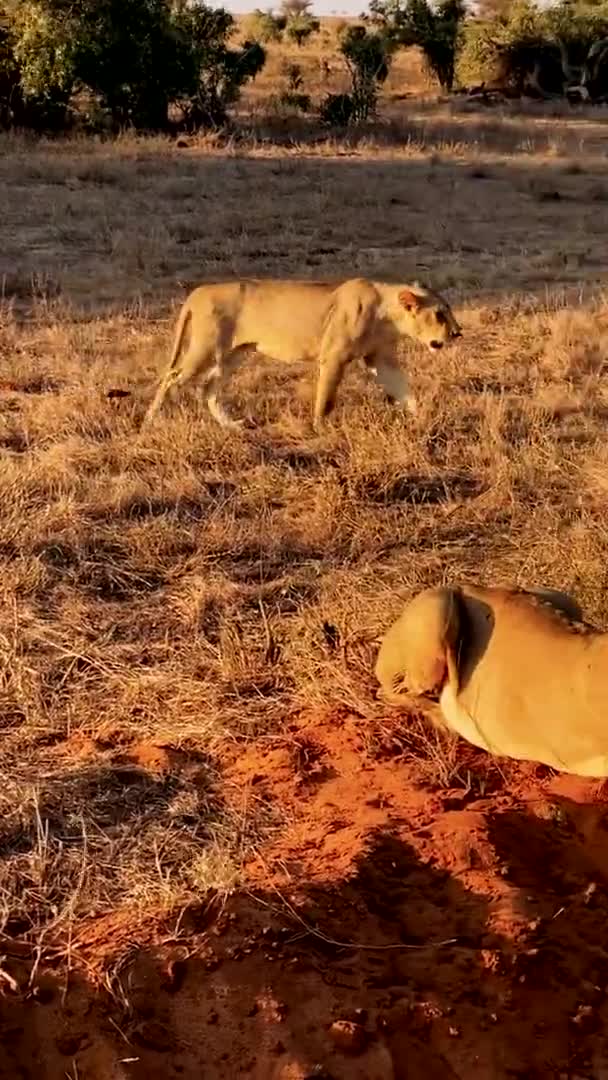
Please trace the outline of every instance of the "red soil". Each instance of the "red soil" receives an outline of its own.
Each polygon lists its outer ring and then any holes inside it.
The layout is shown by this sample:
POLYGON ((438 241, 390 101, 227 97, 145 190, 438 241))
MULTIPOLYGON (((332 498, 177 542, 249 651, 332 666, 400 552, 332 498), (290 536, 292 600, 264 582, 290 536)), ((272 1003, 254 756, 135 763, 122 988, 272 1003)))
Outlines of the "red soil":
MULTIPOLYGON (((433 780, 428 763, 408 756, 398 739, 372 735, 364 722, 349 715, 303 717, 286 735, 244 749, 230 745, 222 756, 227 789, 244 809, 262 800, 279 810, 287 824, 247 867, 248 892, 188 909, 179 919, 138 921, 126 910, 84 926, 72 949, 81 962, 67 985, 42 964, 36 969, 7 941, 1 967, 20 984, 18 993, 0 985, 0 1079, 147 1080, 251 1077, 257 1080, 437 1080, 454 1077, 470 1080, 608 1078, 608 818, 599 785, 528 766, 493 762, 463 744, 459 747, 458 776, 450 790, 433 780), (103 970, 115 970, 111 983, 98 977, 103 970), (120 955, 119 971, 110 965, 120 955)), ((173 750, 140 745, 132 749, 133 761, 154 771, 177 767, 173 750)))

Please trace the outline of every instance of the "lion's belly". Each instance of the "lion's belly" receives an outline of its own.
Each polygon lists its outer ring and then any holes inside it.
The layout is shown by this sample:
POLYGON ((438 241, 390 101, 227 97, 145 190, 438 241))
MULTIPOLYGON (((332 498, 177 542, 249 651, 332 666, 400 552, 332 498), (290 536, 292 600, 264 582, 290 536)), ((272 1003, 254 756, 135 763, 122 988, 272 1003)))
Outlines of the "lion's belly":
POLYGON ((319 345, 330 296, 325 289, 282 283, 267 295, 259 286, 252 290, 249 301, 245 303, 234 328, 233 346, 254 345, 258 352, 278 362, 287 363, 315 360, 318 354, 319 345))
POLYGON ((317 358, 319 342, 316 335, 302 335, 301 329, 299 335, 291 331, 286 332, 283 328, 275 332, 268 327, 258 339, 255 346, 259 352, 269 358, 282 363, 295 363, 305 361, 311 361, 317 358))
POLYGON ((603 711, 598 718, 568 683, 564 686, 560 701, 551 698, 548 679, 545 699, 541 688, 539 697, 533 691, 519 693, 517 688, 497 687, 497 692, 484 694, 479 682, 476 691, 470 687, 458 698, 449 684, 443 688, 440 699, 441 711, 448 727, 472 744, 494 755, 538 762, 559 770, 583 776, 603 777, 608 775, 608 733, 604 734, 603 711))

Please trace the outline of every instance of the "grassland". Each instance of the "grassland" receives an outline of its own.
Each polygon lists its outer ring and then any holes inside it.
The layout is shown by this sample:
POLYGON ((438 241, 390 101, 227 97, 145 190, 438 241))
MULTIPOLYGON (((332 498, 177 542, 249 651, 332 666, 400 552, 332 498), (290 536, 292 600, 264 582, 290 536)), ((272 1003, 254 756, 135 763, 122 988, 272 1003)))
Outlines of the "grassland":
MULTIPOLYGON (((402 762, 431 790, 485 790, 482 771, 463 770, 453 746, 438 743, 416 722, 401 726, 377 703, 371 670, 378 637, 413 589, 461 577, 565 587, 577 593, 589 618, 606 625, 608 332, 605 272, 608 231, 608 174, 604 112, 543 109, 481 113, 409 92, 397 83, 389 88, 380 123, 340 139, 313 132, 308 121, 264 113, 259 86, 242 102, 240 135, 193 138, 183 147, 164 139, 36 141, 12 135, 1 138, 0 465, 0 912, 6 956, 15 947, 75 969, 80 951, 97 975, 151 934, 149 927, 212 894, 223 899, 254 887, 256 860, 298 830, 299 801, 283 798, 281 766, 267 758, 268 747, 289 747, 293 767, 309 775, 315 754, 298 728, 302 717, 354 717, 367 754, 394 732, 402 762), (189 287, 205 279, 237 275, 343 276, 354 274, 427 281, 447 294, 464 327, 463 343, 436 359, 404 346, 404 359, 423 404, 416 420, 386 409, 377 389, 358 372, 349 372, 335 417, 319 437, 308 429, 313 372, 256 362, 237 375, 227 404, 249 427, 236 437, 213 427, 196 392, 183 396, 140 441, 134 435, 169 347, 177 308, 189 287), (265 788, 239 772, 238 762, 260 754, 265 788), (117 913, 129 922, 126 938, 115 931, 117 913)), ((117 1076, 98 1060, 90 1069, 23 1073, 34 1076, 117 1076)), ((353 815, 361 794, 354 772, 341 811, 353 815)), ((348 849, 354 860, 366 844, 364 827, 348 849)), ((215 1058, 209 1076, 229 1076, 215 1058)))

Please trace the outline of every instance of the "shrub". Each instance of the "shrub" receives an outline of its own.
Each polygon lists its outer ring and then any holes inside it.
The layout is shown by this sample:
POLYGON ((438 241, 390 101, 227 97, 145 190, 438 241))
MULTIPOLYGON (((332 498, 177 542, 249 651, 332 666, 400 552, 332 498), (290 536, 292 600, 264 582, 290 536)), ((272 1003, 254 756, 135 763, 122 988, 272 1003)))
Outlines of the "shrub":
POLYGON ((260 71, 266 56, 260 44, 247 41, 239 50, 227 47, 235 22, 227 12, 184 0, 56 0, 5 0, 6 18, 0 43, 0 118, 17 124, 17 113, 31 123, 31 115, 59 126, 66 122, 68 102, 76 85, 87 88, 110 118, 115 129, 129 125, 142 129, 167 129, 171 103, 181 103, 188 127, 225 123, 227 107, 237 99, 241 85, 260 71))
POLYGON ((367 119, 376 110, 378 85, 384 82, 388 76, 393 46, 388 38, 382 31, 370 30, 360 25, 351 25, 346 28, 341 37, 339 48, 348 69, 351 81, 351 91, 347 94, 330 94, 324 100, 320 108, 320 116, 325 123, 342 125, 367 119))
POLYGON ((310 13, 310 9, 312 5, 312 0, 282 0, 280 7, 280 11, 281 15, 286 21, 290 19, 310 13))
POLYGON ((297 46, 301 47, 305 40, 314 33, 318 32, 320 25, 319 20, 315 19, 306 12, 289 17, 285 29, 285 35, 292 40, 296 42, 297 46))
POLYGON ((285 28, 286 19, 280 16, 276 16, 270 11, 265 12, 256 8, 243 22, 243 28, 247 38, 258 41, 262 43, 277 42, 281 40, 282 32, 285 28))
POLYGON ((201 5, 194 7, 184 7, 177 17, 185 48, 186 63, 189 68, 185 91, 179 98, 188 128, 220 126, 226 122, 228 106, 238 100, 241 87, 260 72, 267 57, 264 48, 257 42, 245 41, 240 48, 229 48, 227 43, 234 27, 234 18, 223 9, 214 9, 201 5))
POLYGON ((14 45, 14 40, 9 28, 8 19, 0 7, 0 127, 7 128, 16 122, 15 117, 21 106, 22 98, 20 78, 21 72, 15 56, 14 45))
POLYGON ((442 89, 449 92, 454 84, 456 60, 466 13, 466 0, 439 0, 435 3, 424 0, 371 0, 370 9, 373 19, 381 24, 395 43, 404 46, 418 46, 422 50, 428 67, 437 79, 442 89))
POLYGON ((356 103, 352 94, 347 93, 328 94, 319 106, 319 116, 323 124, 338 127, 347 125, 365 117, 359 117, 356 103))
POLYGON ((2 111, 6 121, 16 126, 27 126, 39 130, 59 130, 67 124, 69 103, 76 77, 74 43, 66 26, 54 26, 52 15, 39 4, 28 0, 10 1, 5 4, 0 45, 3 90, 2 96, 6 103, 2 111))
POLYGON ((574 3, 565 0, 550 8, 541 9, 529 0, 518 0, 500 15, 486 21, 471 21, 466 28, 458 64, 458 78, 465 83, 497 81, 519 93, 537 81, 546 93, 562 94, 570 84, 579 82, 591 46, 608 35, 608 4, 574 3))

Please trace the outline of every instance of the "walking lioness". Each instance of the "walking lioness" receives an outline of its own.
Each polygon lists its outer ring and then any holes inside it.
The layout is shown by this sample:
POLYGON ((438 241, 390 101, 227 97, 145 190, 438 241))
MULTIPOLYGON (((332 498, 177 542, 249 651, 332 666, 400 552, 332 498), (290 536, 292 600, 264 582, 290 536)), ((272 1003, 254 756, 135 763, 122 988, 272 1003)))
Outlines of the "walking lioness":
POLYGON ((429 589, 419 594, 407 606, 382 640, 375 669, 386 699, 394 704, 413 704, 417 696, 438 695, 443 724, 472 743, 496 755, 540 762, 559 770, 585 776, 602 777, 608 775, 608 635, 584 624, 578 604, 565 594, 549 590, 526 591, 465 585, 458 587, 429 589))
POLYGON ((330 412, 346 365, 355 358, 362 358, 370 371, 374 373, 390 399, 415 410, 415 403, 409 394, 408 381, 395 356, 398 339, 406 335, 436 352, 462 332, 447 302, 440 295, 417 284, 407 285, 386 284, 359 278, 337 283, 278 280, 246 280, 201 285, 188 296, 179 315, 171 360, 144 420, 144 426, 158 412, 168 392, 198 376, 204 381, 210 413, 222 425, 232 427, 242 422, 229 419, 219 400, 219 394, 248 351, 254 349, 281 363, 317 359, 319 366, 314 415, 315 426, 330 412))

